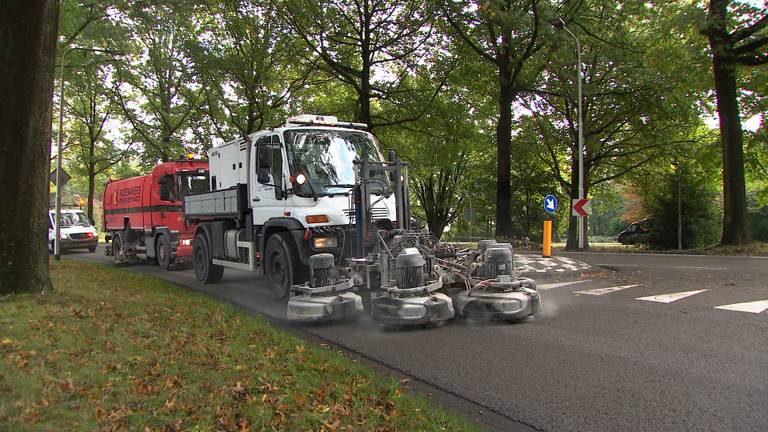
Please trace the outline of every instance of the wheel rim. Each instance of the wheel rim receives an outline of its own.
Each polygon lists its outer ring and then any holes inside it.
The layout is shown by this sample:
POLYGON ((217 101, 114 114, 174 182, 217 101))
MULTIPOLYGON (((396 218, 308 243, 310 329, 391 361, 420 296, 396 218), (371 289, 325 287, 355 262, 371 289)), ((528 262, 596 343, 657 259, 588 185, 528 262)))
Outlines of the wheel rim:
POLYGON ((270 263, 270 277, 278 286, 282 287, 286 279, 286 272, 285 263, 282 254, 278 253, 274 253, 271 258, 270 263))
POLYGON ((161 240, 158 249, 158 259, 162 262, 166 262, 168 256, 167 247, 167 246, 163 240, 161 240))
POLYGON ((202 247, 198 247, 195 253, 195 257, 194 261, 196 264, 195 269, 197 274, 201 277, 204 273, 206 264, 205 259, 205 255, 203 252, 202 247))

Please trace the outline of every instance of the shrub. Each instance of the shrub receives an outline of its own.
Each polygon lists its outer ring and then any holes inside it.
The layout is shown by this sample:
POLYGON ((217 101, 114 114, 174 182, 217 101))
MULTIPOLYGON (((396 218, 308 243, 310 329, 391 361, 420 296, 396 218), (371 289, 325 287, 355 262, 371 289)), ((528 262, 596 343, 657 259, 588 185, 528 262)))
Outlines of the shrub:
MULTIPOLYGON (((708 182, 703 174, 684 167, 680 169, 680 181, 682 216, 682 247, 686 249, 707 247, 718 242, 721 231, 721 212, 719 204, 718 192, 712 184, 708 182)), ((661 249, 672 249, 677 247, 678 215, 678 174, 673 172, 662 176, 645 198, 645 206, 649 211, 653 226, 648 242, 653 247, 661 249)))

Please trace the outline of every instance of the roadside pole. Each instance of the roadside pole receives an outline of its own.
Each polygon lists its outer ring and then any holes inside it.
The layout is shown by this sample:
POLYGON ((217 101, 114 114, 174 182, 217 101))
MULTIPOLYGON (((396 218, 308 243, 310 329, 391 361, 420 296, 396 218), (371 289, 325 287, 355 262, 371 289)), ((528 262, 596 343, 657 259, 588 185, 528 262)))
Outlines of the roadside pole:
POLYGON ((549 219, 545 220, 544 219, 543 236, 543 240, 542 257, 551 257, 551 250, 552 228, 552 221, 549 219))

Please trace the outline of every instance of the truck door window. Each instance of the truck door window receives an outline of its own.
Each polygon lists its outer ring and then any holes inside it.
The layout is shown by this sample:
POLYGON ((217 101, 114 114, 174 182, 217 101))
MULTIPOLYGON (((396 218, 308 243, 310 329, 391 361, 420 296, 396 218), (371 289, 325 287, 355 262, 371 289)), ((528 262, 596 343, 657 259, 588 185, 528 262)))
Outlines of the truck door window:
POLYGON ((270 184, 271 180, 270 178, 272 161, 271 148, 271 137, 267 136, 268 137, 263 137, 257 141, 256 145, 257 157, 257 181, 262 184, 270 184))
POLYGON ((275 185, 275 195, 276 199, 282 199, 283 195, 283 163, 280 139, 277 135, 273 135, 271 140, 272 154, 271 171, 273 182, 275 185))
POLYGON ((159 187, 158 191, 159 195, 159 199, 162 201, 174 201, 174 185, 172 176, 167 174, 159 177, 157 181, 159 187))

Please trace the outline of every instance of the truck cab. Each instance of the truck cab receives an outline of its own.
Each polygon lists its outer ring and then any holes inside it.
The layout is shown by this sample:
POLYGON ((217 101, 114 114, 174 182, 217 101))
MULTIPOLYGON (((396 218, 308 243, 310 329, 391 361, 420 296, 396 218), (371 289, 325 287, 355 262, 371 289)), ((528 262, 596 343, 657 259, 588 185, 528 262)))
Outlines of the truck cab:
MULTIPOLYGON (((340 122, 335 117, 306 115, 292 118, 283 126, 254 133, 213 148, 209 152, 211 193, 186 196, 185 215, 189 222, 198 224, 193 255, 196 276, 203 282, 215 282, 221 278, 223 267, 265 271, 270 286, 277 297, 287 299, 292 284, 303 282, 308 276, 309 256, 318 253, 332 253, 337 260, 349 257, 355 243, 356 227, 354 187, 358 181, 355 160, 365 159, 377 161, 383 160, 377 139, 359 124, 340 122)), ((382 171, 368 187, 375 198, 368 210, 369 218, 391 224, 397 222, 395 200, 390 192, 390 178, 382 171)))
POLYGON ((107 252, 114 256, 117 265, 135 261, 140 254, 167 270, 172 264, 183 262, 191 255, 192 236, 196 227, 187 225, 183 215, 183 200, 186 195, 209 191, 208 165, 206 160, 180 159, 159 164, 147 175, 109 182, 105 188, 104 199, 104 229, 108 234, 112 243, 107 252))

